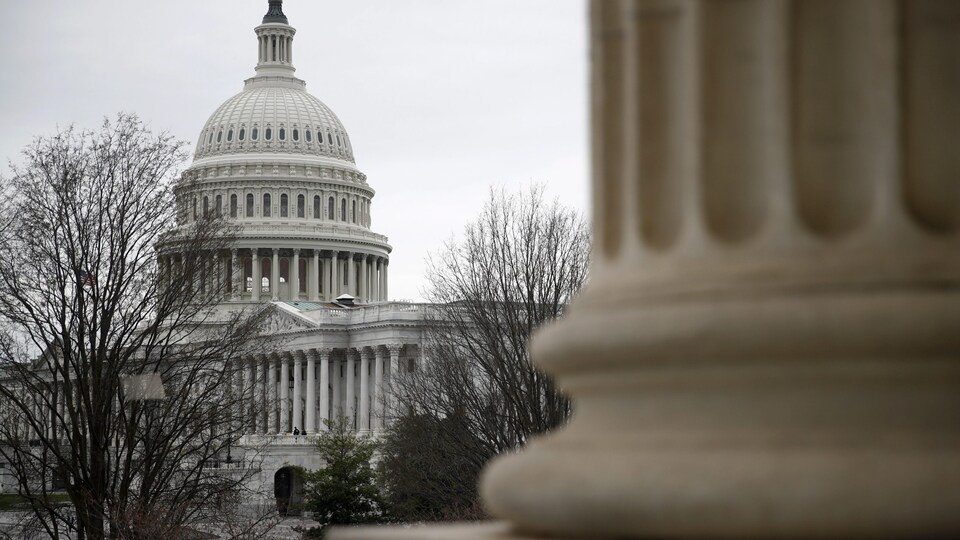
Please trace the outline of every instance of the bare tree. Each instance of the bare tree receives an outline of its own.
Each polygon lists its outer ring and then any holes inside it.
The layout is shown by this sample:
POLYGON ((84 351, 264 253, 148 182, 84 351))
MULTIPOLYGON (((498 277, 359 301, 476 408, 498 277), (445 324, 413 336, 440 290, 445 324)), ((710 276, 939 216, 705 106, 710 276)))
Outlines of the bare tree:
POLYGON ((214 273, 213 257, 231 246, 234 231, 214 212, 177 227, 177 207, 173 193, 175 174, 186 156, 183 143, 164 134, 154 135, 133 115, 120 115, 115 122, 105 121, 99 132, 80 132, 71 128, 50 138, 37 138, 24 152, 24 164, 2 180, 3 202, 0 208, 0 317, 4 329, 0 340, 0 453, 13 469, 18 486, 46 534, 59 539, 67 529, 73 538, 179 538, 185 526, 212 522, 218 507, 233 507, 252 469, 237 469, 228 475, 215 467, 231 453, 246 426, 237 416, 246 395, 228 383, 235 378, 229 359, 248 353, 258 328, 258 315, 217 310, 226 280, 214 273), (77 514, 49 502, 51 490, 66 491, 77 514), (176 266, 157 265, 157 247, 178 254, 176 266))
MULTIPOLYGON (((424 366, 399 378, 401 397, 398 408, 412 418, 396 422, 385 446, 386 464, 393 449, 405 446, 404 439, 425 432, 432 438, 423 455, 435 462, 421 470, 444 470, 447 463, 456 462, 464 477, 456 481, 438 477, 431 489, 451 500, 463 500, 463 485, 474 489, 477 474, 490 457, 524 444, 531 435, 545 432, 563 423, 571 409, 568 401, 549 378, 531 364, 527 340, 538 327, 561 316, 571 298, 582 288, 586 279, 590 245, 588 229, 582 215, 555 202, 544 201, 543 187, 533 187, 524 195, 493 190, 478 220, 468 225, 461 240, 450 242, 428 262, 429 299, 437 304, 437 315, 424 366), (413 427, 416 432, 401 431, 413 427)), ((391 486, 389 469, 385 476, 389 493, 391 486)), ((417 480, 428 481, 428 474, 417 480)))

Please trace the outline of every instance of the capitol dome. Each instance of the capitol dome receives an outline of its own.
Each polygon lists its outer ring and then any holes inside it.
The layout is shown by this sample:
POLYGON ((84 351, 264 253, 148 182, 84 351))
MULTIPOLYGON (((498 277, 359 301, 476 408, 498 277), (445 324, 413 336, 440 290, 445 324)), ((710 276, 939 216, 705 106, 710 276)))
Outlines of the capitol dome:
POLYGON ((195 160, 210 156, 250 153, 290 153, 322 156, 354 162, 350 140, 341 122, 329 107, 306 91, 300 81, 260 81, 255 78, 250 80, 243 91, 224 102, 210 117, 200 134, 196 148, 195 160))
MULTIPOLYGON (((282 0, 269 0, 269 12, 254 30, 258 41, 256 75, 246 80, 242 91, 222 103, 205 122, 198 139, 193 162, 174 189, 180 212, 178 224, 184 232, 212 214, 230 220, 231 247, 211 254, 216 269, 208 278, 225 282, 228 302, 332 302, 345 293, 361 304, 386 301, 390 247, 385 236, 372 231, 372 204, 375 192, 355 163, 351 142, 343 125, 330 108, 306 91, 306 82, 294 76, 293 39, 296 32, 282 12, 282 0)), ((163 263, 172 269, 179 257, 177 242, 171 239, 162 248, 163 263)))

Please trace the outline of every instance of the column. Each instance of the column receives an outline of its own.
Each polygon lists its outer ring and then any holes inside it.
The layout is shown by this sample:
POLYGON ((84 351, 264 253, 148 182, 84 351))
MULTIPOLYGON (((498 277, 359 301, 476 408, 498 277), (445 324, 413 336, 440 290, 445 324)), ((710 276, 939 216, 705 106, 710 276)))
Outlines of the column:
POLYGON ((293 263, 289 270, 291 293, 291 300, 299 300, 300 279, 299 272, 299 260, 300 248, 293 248, 293 263))
POLYGON ((259 434, 266 433, 264 403, 263 404, 264 395, 263 381, 265 380, 263 363, 260 361, 260 357, 255 357, 251 360, 255 365, 255 378, 252 385, 254 418, 254 433, 259 434))
POLYGON ((327 290, 327 301, 334 301, 338 295, 340 279, 338 275, 339 265, 338 257, 339 251, 331 251, 330 276, 330 285, 327 290))
POLYGON ((289 410, 290 412, 289 391, 289 380, 290 374, 289 369, 290 353, 282 352, 279 359, 281 365, 279 386, 280 396, 280 433, 286 434, 291 432, 289 410))
POLYGON ((278 433, 277 388, 277 358, 276 354, 272 354, 266 359, 267 367, 267 409, 268 419, 267 423, 268 433, 272 435, 278 433))
POLYGON ((295 351, 293 354, 294 361, 293 382, 293 428, 297 428, 301 432, 305 431, 302 421, 303 400, 301 392, 302 387, 301 383, 302 373, 302 359, 304 355, 303 351, 295 351))
POLYGON ((330 397, 329 388, 330 383, 329 362, 331 351, 330 349, 320 349, 318 352, 320 359, 320 383, 319 404, 319 431, 323 431, 327 429, 327 422, 331 419, 330 412, 329 401, 330 397))
POLYGON ((346 384, 345 391, 344 414, 351 429, 356 429, 356 425, 355 391, 354 386, 355 374, 354 367, 357 354, 356 349, 346 349, 345 360, 345 366, 346 384))
POLYGON ((262 284, 262 269, 259 260, 258 248, 251 248, 252 274, 252 291, 251 295, 252 301, 257 302, 260 300, 260 296, 262 284))
POLYGON ((369 402, 370 402, 369 381, 369 362, 371 355, 369 348, 364 347, 360 352, 360 381, 359 404, 359 418, 358 429, 362 431, 368 431, 370 427, 369 402))
POLYGON ((310 273, 310 285, 308 289, 310 292, 310 301, 316 302, 320 300, 320 250, 316 249, 313 252, 313 262, 310 273))
POLYGON ((240 298, 240 294, 241 288, 240 283, 240 273, 237 248, 231 248, 231 255, 230 277, 231 281, 231 301, 238 301, 240 298))
POLYGON ((398 401, 397 394, 400 385, 396 382, 396 378, 399 377, 399 356, 403 346, 402 344, 390 344, 385 347, 389 353, 390 365, 390 373, 389 398, 387 401, 388 410, 386 416, 393 417, 397 414, 397 406, 398 401))
POLYGON ((360 272, 358 292, 359 301, 366 303, 368 299, 367 294, 367 277, 366 256, 365 254, 361 256, 360 263, 360 272))
POLYGON ((342 395, 341 390, 342 376, 341 378, 342 365, 341 361, 334 358, 331 362, 331 376, 332 406, 330 412, 331 420, 338 421, 344 415, 342 403, 342 395))
POLYGON ((541 329, 532 343, 532 358, 572 396, 576 413, 565 427, 488 466, 480 489, 488 509, 518 531, 534 531, 543 536, 604 538, 947 537, 960 532, 960 422, 960 332, 960 152, 960 80, 957 76, 960 24, 959 2, 656 2, 595 0, 591 2, 594 228, 590 282, 560 322, 541 329))
POLYGON ((254 430, 254 424, 253 379, 253 367, 249 358, 242 359, 243 367, 243 410, 244 412, 243 417, 244 433, 252 433, 254 430))
POLYGON ((316 382, 315 378, 317 351, 314 349, 309 349, 306 354, 307 360, 305 418, 304 432, 311 434, 317 432, 316 415, 316 382))
POLYGON ((388 277, 389 259, 384 258, 383 262, 381 280, 381 286, 382 292, 381 301, 389 301, 388 290, 388 277))
POLYGON ((351 296, 357 296, 357 266, 356 261, 353 260, 353 253, 347 252, 347 293, 351 296))
POLYGON ((376 347, 374 350, 375 355, 374 362, 375 362, 374 371, 375 375, 373 389, 373 402, 374 420, 372 428, 376 430, 381 430, 384 426, 384 396, 383 392, 384 382, 384 347, 376 347))
POLYGON ((279 280, 280 276, 279 271, 279 248, 273 248, 273 254, 271 268, 271 284, 270 288, 272 301, 279 301, 279 280))

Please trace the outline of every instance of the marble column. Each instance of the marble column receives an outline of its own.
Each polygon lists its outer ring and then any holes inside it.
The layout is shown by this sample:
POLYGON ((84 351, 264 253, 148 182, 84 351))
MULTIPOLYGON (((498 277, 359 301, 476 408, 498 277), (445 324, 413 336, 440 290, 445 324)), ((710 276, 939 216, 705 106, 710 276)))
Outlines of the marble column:
POLYGON ((264 404, 264 391, 263 381, 265 380, 264 373, 264 366, 259 356, 255 356, 252 361, 255 365, 255 378, 252 385, 252 396, 254 416, 254 433, 258 434, 262 434, 266 432, 264 404))
POLYGON ((365 303, 368 301, 367 283, 367 276, 366 255, 362 255, 359 265, 359 271, 360 275, 358 281, 359 285, 358 290, 358 301, 365 303))
POLYGON ((384 404, 383 400, 384 378, 384 350, 381 346, 374 349, 374 373, 375 375, 372 396, 374 419, 372 429, 381 430, 384 426, 384 404))
POLYGON ((238 257, 238 248, 231 248, 231 264, 230 268, 231 282, 231 301, 237 301, 241 298, 240 269, 238 257))
POLYGON ((302 432, 305 430, 302 422, 303 416, 302 375, 302 360, 304 356, 303 351, 295 351, 293 354, 294 359, 293 370, 293 398, 292 402, 293 410, 293 427, 302 432))
POLYGON ((260 300, 262 284, 262 269, 259 258, 258 248, 251 248, 251 258, 252 268, 251 266, 252 278, 251 297, 252 301, 257 302, 260 300))
POLYGON ((359 418, 358 429, 362 431, 368 431, 370 428, 370 412, 369 405, 370 401, 369 374, 369 363, 372 355, 369 348, 365 347, 360 350, 360 380, 359 403, 359 418))
POLYGON ((340 285, 340 279, 338 273, 339 270, 338 251, 331 251, 330 276, 330 286, 328 287, 327 298, 327 302, 332 302, 339 295, 340 285))
POLYGON ((402 344, 392 344, 385 346, 389 354, 390 368, 389 378, 390 376, 389 397, 386 403, 389 409, 386 416, 394 417, 398 411, 396 411, 398 400, 397 393, 399 389, 399 384, 396 380, 399 375, 399 356, 403 346, 402 344))
POLYGON ((338 421, 344 414, 344 410, 342 404, 342 391, 341 393, 342 378, 341 374, 342 370, 342 361, 338 359, 331 359, 331 389, 332 395, 331 420, 338 421))
POLYGON ((292 264, 289 269, 290 281, 290 290, 291 288, 290 298, 295 301, 299 300, 300 286, 299 266, 300 256, 300 248, 293 248, 293 259, 292 264))
POLYGON ((254 414, 255 410, 253 398, 253 367, 249 358, 242 359, 243 367, 243 424, 245 427, 245 433, 253 433, 255 428, 254 423, 254 414))
POLYGON ((344 276, 342 292, 356 297, 353 287, 355 283, 354 260, 352 252, 345 252, 343 268, 344 276))
POLYGON ((389 301, 388 290, 388 276, 389 260, 384 258, 381 279, 381 288, 382 292, 381 301, 389 301))
POLYGON ((305 393, 306 397, 304 419, 304 432, 311 434, 316 433, 317 429, 316 418, 316 411, 317 407, 316 400, 316 368, 317 350, 311 349, 306 352, 307 360, 306 385, 306 389, 305 393))
POLYGON ((345 393, 344 414, 351 429, 356 429, 356 420, 357 414, 355 399, 355 390, 354 386, 355 376, 355 364, 357 357, 357 350, 352 348, 345 351, 345 376, 346 382, 345 393))
POLYGON ((312 265, 310 271, 310 285, 308 289, 310 293, 309 299, 313 302, 316 302, 320 300, 320 250, 316 249, 313 252, 312 265))
POLYGON ((267 409, 268 419, 267 424, 268 430, 268 434, 276 434, 278 430, 277 376, 277 354, 272 354, 266 359, 267 373, 267 409))
POLYGON ((273 253, 271 265, 271 274, 270 289, 272 301, 278 301, 279 299, 280 280, 279 263, 279 248, 273 248, 273 253))
POLYGON ((290 424, 290 408, 289 391, 290 369, 289 363, 290 361, 290 353, 284 352, 280 354, 280 379, 279 383, 280 401, 280 433, 285 434, 290 433, 291 429, 290 424))
POLYGON ((565 427, 489 464, 480 488, 487 508, 521 535, 596 538, 809 538, 950 537, 960 533, 960 258, 960 75, 960 2, 591 1, 594 225, 591 280, 560 322, 540 331, 532 343, 532 358, 572 397, 576 413, 565 427))
POLYGON ((318 351, 320 360, 319 401, 319 431, 323 431, 327 429, 327 422, 331 419, 329 403, 330 397, 330 366, 329 359, 330 361, 331 350, 325 348, 318 351))

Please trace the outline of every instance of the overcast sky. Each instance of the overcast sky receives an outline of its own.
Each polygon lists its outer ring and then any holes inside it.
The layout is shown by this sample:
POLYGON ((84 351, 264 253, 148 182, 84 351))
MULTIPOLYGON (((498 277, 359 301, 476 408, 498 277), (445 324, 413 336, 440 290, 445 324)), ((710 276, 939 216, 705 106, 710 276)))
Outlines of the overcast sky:
MULTIPOLYGON (((421 299, 425 258, 477 214, 491 185, 519 189, 532 181, 547 183, 549 195, 586 212, 588 157, 585 6, 583 0, 286 0, 283 10, 298 31, 294 44, 295 75, 307 81, 307 90, 331 107, 350 133, 357 164, 377 192, 372 209, 374 231, 388 235, 391 244, 390 293, 392 299, 421 299)), ((255 73, 256 41, 253 30, 266 11, 267 0, 23 0, 0 0, 0 158, 17 162, 20 150, 35 136, 49 134, 72 123, 89 129, 120 111, 136 113, 156 130, 166 130, 193 145, 205 121, 221 103, 242 89, 242 81, 255 73)))

